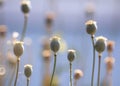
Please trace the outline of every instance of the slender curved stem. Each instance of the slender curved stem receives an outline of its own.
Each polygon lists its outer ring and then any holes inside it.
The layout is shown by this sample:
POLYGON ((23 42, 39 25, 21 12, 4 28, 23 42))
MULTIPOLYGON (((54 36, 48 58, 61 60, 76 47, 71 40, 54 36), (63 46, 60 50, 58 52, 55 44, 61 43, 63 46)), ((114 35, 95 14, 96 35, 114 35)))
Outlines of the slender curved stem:
POLYGON ((70 86, 72 86, 72 63, 70 61, 70 86))
POLYGON ((101 55, 99 55, 98 60, 99 58, 98 65, 98 77, 97 82, 97 86, 100 86, 100 74, 101 62, 101 55))
POLYGON ((24 24, 22 33, 20 41, 23 41, 24 39, 27 28, 28 16, 26 15, 24 15, 24 24))
POLYGON ((93 35, 91 36, 93 48, 93 60, 92 69, 92 73, 91 82, 91 86, 93 86, 94 80, 94 76, 95 64, 95 45, 94 40, 94 36, 93 35))
POLYGON ((27 79, 27 86, 29 86, 29 83, 30 79, 28 77, 27 79))
POLYGON ((16 76, 14 84, 14 86, 16 86, 18 77, 19 68, 19 64, 20 60, 18 58, 17 63, 17 67, 16 76))
POLYGON ((52 75, 50 83, 50 86, 52 86, 53 79, 56 67, 56 63, 57 57, 56 59, 57 55, 55 53, 54 56, 54 65, 52 75))

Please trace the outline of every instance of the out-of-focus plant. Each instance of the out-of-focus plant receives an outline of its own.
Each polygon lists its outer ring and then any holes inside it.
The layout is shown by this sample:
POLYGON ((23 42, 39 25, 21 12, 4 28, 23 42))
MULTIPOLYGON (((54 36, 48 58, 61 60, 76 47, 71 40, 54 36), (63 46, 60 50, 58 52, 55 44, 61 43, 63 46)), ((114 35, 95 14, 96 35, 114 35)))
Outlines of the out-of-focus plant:
POLYGON ((91 35, 92 44, 93 48, 93 60, 92 71, 91 82, 91 86, 93 86, 94 80, 94 76, 95 62, 95 49, 94 36, 96 32, 97 28, 96 22, 92 20, 90 20, 86 22, 86 32, 91 35))
POLYGON ((76 50, 70 49, 68 51, 68 55, 67 56, 70 66, 70 86, 72 86, 73 82, 72 84, 72 63, 74 60, 76 56, 75 51, 76 50))
POLYGON ((112 73, 115 60, 115 59, 112 55, 113 49, 114 51, 114 46, 115 42, 113 41, 108 41, 107 43, 107 47, 108 57, 105 58, 106 70, 106 74, 104 78, 103 85, 106 86, 108 82, 108 86, 112 86, 112 73))
POLYGON ((98 36, 100 37, 96 37, 96 41, 95 48, 98 53, 98 73, 97 86, 100 86, 100 75, 101 63, 101 59, 102 53, 105 49, 107 44, 106 45, 107 38, 106 38, 102 36, 98 36))
POLYGON ((60 47, 60 43, 59 42, 60 38, 56 36, 54 36, 51 38, 50 47, 51 49, 54 53, 54 63, 52 75, 50 83, 50 86, 52 86, 52 83, 55 71, 56 66, 57 54, 58 50, 59 52, 60 47))
POLYGON ((80 69, 76 69, 74 72, 74 86, 77 86, 77 80, 78 80, 83 77, 84 74, 83 73, 80 69))
POLYGON ((17 67, 16 76, 14 84, 14 86, 16 86, 16 84, 17 82, 19 69, 20 57, 23 53, 24 49, 23 44, 24 43, 19 41, 15 43, 14 46, 14 53, 17 58, 17 67))
POLYGON ((29 86, 30 77, 32 74, 33 68, 32 70, 32 65, 28 64, 24 66, 24 73, 27 79, 27 86, 29 86))

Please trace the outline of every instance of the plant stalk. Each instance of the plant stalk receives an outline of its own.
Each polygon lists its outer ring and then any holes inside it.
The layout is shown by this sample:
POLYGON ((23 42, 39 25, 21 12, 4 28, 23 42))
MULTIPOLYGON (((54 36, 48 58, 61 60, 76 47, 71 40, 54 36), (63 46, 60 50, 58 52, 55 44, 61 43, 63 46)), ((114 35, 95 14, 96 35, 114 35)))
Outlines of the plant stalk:
POLYGON ((97 82, 97 86, 100 86, 100 76, 101 64, 101 55, 99 53, 98 61, 99 59, 98 64, 98 77, 97 82))
POLYGON ((52 75, 50 82, 50 86, 52 86, 52 84, 53 80, 56 67, 57 54, 54 54, 54 65, 52 75))
POLYGON ((91 86, 93 86, 94 80, 94 76, 95 64, 95 46, 94 39, 94 35, 91 36, 93 48, 93 60, 92 69, 92 73, 91 82, 91 86))

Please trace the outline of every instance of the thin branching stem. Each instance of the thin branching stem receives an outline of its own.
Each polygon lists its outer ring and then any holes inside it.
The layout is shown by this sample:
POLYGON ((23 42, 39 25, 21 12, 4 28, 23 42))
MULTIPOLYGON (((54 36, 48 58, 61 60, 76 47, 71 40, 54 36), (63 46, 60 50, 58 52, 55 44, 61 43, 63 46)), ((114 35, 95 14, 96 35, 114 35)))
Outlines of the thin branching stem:
POLYGON ((100 86, 100 76, 101 64, 101 54, 99 54, 98 61, 98 77, 97 82, 97 86, 100 86))
POLYGON ((93 86, 94 80, 94 76, 95 64, 95 46, 94 39, 94 35, 91 36, 93 48, 93 60, 92 69, 92 73, 91 82, 91 86, 93 86))
POLYGON ((52 86, 53 79, 56 67, 57 54, 54 54, 54 63, 52 75, 50 82, 50 86, 52 86))

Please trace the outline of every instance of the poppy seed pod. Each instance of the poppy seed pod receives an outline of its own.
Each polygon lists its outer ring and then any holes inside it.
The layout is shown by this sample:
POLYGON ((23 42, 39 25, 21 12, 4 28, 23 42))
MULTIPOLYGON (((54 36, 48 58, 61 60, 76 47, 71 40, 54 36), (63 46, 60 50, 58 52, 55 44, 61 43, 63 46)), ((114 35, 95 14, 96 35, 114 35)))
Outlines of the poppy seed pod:
POLYGON ((32 69, 32 65, 27 64, 27 65, 24 66, 24 73, 27 78, 29 78, 31 75, 33 70, 32 69))
POLYGON ((88 34, 93 35, 94 35, 97 29, 97 26, 95 21, 91 20, 90 20, 86 22, 86 30, 88 34))
POLYGON ((29 13, 31 6, 30 0, 22 0, 21 4, 21 8, 22 12, 26 14, 29 13))
POLYGON ((69 51, 68 49, 68 56, 67 57, 70 62, 72 62, 75 58, 75 50, 70 49, 69 51))
POLYGON ((51 39, 50 47, 51 49, 54 53, 58 52, 58 51, 60 48, 60 44, 59 41, 61 39, 55 36, 51 39))
POLYGON ((18 57, 20 57, 23 53, 24 49, 23 44, 22 42, 16 42, 14 45, 14 54, 18 57))
POLYGON ((104 37, 100 36, 98 37, 96 37, 96 41, 95 48, 98 53, 102 53, 105 49, 106 45, 106 40, 108 40, 104 37))
POLYGON ((77 69, 74 71, 74 79, 77 80, 82 77, 83 77, 83 72, 81 70, 77 69))

